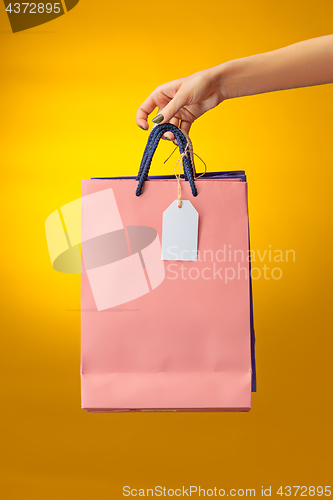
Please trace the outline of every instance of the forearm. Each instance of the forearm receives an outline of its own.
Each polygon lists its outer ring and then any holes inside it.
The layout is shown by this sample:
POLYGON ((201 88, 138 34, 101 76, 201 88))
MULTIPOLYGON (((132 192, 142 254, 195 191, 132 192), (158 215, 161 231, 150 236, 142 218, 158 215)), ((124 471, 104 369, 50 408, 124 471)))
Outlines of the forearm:
POLYGON ((333 34, 322 37, 308 40, 273 51, 227 62, 212 69, 219 82, 225 99, 269 92, 279 90, 310 86, 324 84, 333 82, 333 34))

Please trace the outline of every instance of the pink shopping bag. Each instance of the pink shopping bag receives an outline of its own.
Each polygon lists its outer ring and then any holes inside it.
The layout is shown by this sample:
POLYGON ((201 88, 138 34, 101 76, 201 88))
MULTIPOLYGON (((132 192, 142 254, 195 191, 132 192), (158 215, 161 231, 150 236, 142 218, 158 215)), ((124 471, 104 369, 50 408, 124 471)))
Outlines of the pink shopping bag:
POLYGON ((197 260, 162 260, 161 250, 163 213, 177 198, 177 179, 173 176, 145 177, 141 196, 136 196, 138 181, 134 178, 111 178, 85 180, 82 186, 82 244, 81 317, 82 338, 81 361, 82 407, 90 412, 172 410, 177 411, 248 411, 251 406, 251 387, 253 367, 253 346, 251 342, 251 312, 247 186, 242 172, 226 172, 204 175, 195 181, 197 196, 193 196, 193 185, 183 175, 181 181, 182 200, 189 200, 199 216, 197 251, 197 260))

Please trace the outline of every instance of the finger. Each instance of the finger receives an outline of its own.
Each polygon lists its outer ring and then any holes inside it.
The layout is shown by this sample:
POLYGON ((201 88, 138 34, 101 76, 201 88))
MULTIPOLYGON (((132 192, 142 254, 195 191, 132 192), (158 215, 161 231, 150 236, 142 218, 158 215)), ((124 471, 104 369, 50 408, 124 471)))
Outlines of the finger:
POLYGON ((147 131, 149 127, 147 119, 149 114, 152 113, 157 106, 157 104, 154 92, 141 104, 141 105, 138 109, 136 115, 136 122, 138 126, 147 131))
POLYGON ((184 120, 182 120, 180 125, 180 129, 187 134, 189 134, 189 133, 192 123, 188 121, 184 120))
MULTIPOLYGON (((182 120, 179 127, 181 131, 187 134, 188 135, 192 124, 191 122, 184 120, 182 120)), ((174 139, 174 144, 178 145, 177 141, 175 140, 174 139)))
MULTIPOLYGON (((166 132, 163 136, 163 138, 172 141, 174 141, 175 138, 173 133, 171 132, 166 132)), ((178 127, 179 127, 179 119, 174 117, 168 122, 170 123, 178 127)))
POLYGON ((175 117, 179 110, 187 103, 188 97, 186 93, 180 89, 170 101, 157 115, 153 120, 154 123, 163 124, 168 122, 175 117))

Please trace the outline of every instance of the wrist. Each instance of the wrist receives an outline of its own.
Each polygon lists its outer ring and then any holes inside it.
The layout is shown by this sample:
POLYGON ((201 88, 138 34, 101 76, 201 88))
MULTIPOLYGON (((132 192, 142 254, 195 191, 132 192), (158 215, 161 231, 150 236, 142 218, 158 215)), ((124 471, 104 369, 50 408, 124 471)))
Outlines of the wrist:
POLYGON ((232 99, 244 95, 241 88, 241 81, 242 67, 244 64, 244 59, 239 59, 235 60, 228 61, 212 69, 224 101, 225 100, 232 99))

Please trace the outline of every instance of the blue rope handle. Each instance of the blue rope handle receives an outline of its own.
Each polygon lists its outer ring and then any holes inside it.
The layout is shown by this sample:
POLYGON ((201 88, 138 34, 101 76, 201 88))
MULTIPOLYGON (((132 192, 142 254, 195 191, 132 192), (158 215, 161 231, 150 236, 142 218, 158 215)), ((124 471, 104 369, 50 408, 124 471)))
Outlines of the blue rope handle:
MULTIPOLYGON (((149 136, 148 140, 142 159, 138 175, 135 179, 139 181, 136 191, 136 196, 140 196, 142 191, 143 184, 147 179, 151 163, 155 152, 162 136, 166 132, 172 132, 176 138, 179 148, 181 154, 184 153, 187 145, 187 139, 180 129, 174 125, 169 123, 158 125, 153 128, 149 136)), ((189 181, 193 196, 197 196, 197 190, 194 181, 193 171, 194 172, 190 153, 182 158, 184 171, 184 178, 189 181)))

